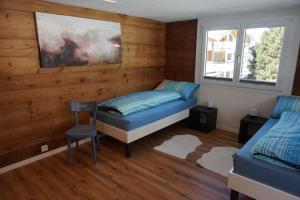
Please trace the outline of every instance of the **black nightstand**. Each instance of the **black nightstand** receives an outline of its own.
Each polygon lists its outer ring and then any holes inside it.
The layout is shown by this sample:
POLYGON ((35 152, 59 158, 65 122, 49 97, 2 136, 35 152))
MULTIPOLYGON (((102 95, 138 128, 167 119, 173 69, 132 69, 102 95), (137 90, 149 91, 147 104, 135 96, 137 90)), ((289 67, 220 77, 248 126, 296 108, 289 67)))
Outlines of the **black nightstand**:
POLYGON ((263 117, 257 117, 259 116, 254 117, 249 115, 247 115, 242 119, 241 119, 240 123, 239 138, 239 142, 242 143, 246 143, 258 130, 268 119, 263 117))
POLYGON ((215 129, 216 128, 217 114, 217 108, 210 108, 206 106, 201 106, 199 105, 195 107, 191 109, 190 108, 189 117, 189 124, 190 128, 198 130, 206 133, 211 131, 215 129))

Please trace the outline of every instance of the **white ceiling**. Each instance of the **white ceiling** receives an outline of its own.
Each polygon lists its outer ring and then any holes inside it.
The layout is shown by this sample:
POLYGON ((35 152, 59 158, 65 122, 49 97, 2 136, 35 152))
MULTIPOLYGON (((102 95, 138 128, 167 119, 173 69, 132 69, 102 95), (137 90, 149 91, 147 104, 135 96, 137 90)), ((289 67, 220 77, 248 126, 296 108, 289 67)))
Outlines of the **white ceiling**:
POLYGON ((82 7, 108 11, 120 13, 128 15, 141 17, 153 19, 166 22, 190 19, 206 16, 223 14, 238 13, 249 12, 263 10, 273 10, 297 6, 300 6, 300 0, 116 0, 116 3, 111 3, 104 0, 48 0, 48 1, 60 3, 82 7))

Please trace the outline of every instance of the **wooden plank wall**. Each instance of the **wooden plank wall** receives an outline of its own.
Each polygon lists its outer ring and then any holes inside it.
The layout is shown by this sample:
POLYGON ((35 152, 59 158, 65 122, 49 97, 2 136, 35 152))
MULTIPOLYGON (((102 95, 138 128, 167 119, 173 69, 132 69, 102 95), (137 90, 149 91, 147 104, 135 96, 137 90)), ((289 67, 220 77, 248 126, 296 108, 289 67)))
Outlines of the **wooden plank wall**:
MULTIPOLYGON (((71 99, 86 100, 102 100, 140 90, 153 89, 164 77, 165 55, 165 23, 134 17, 82 8, 35 0, 0 0, 0 7, 0 137, 0 167, 13 163, 40 153, 40 146, 48 143, 50 150, 65 144, 65 131, 72 126, 72 119, 69 104, 71 99), (118 65, 112 65, 58 68, 54 69, 40 69, 40 65, 34 14, 35 11, 119 22, 121 23, 122 31, 123 63, 118 65)), ((82 119, 87 121, 87 115, 82 119)))
POLYGON ((300 48, 299 46, 298 58, 296 70, 295 75, 294 82, 293 91, 293 95, 295 95, 300 96, 300 48))
POLYGON ((197 26, 197 20, 190 20, 188 21, 183 21, 167 23, 166 26, 166 62, 165 75, 167 79, 187 81, 194 81, 195 66, 196 52, 197 26))

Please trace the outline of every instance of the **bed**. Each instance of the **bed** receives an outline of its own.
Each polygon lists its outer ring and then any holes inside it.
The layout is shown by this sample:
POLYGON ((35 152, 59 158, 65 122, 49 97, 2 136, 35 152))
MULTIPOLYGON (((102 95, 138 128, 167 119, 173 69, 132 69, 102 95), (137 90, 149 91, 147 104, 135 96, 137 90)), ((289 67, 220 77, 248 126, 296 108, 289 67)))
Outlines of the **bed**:
POLYGON ((228 180, 228 187, 232 189, 231 195, 231 199, 238 199, 238 192, 245 194, 256 199, 279 199, 284 200, 291 199, 300 199, 300 172, 277 166, 271 164, 254 158, 251 154, 251 148, 256 144, 257 140, 267 133, 269 129, 275 125, 279 120, 270 118, 259 130, 246 144, 244 147, 233 156, 234 164, 233 170, 229 173, 228 180))
MULTIPOLYGON (((139 99, 139 98, 147 104, 152 106, 140 111, 136 111, 127 115, 127 110, 131 111, 139 106, 131 106, 129 110, 127 105, 122 107, 126 107, 126 115, 120 115, 110 111, 112 110, 98 110, 96 117, 96 126, 98 131, 104 134, 112 137, 124 143, 125 145, 125 157, 131 157, 130 143, 135 141, 159 130, 184 119, 189 116, 189 109, 197 105, 197 98, 193 97, 194 92, 198 89, 199 85, 198 84, 183 82, 178 82, 166 80, 161 83, 157 88, 156 91, 160 91, 163 93, 166 91, 172 93, 176 93, 179 97, 175 99, 165 102, 160 105, 154 106, 153 101, 149 103, 145 97, 150 93, 149 98, 152 98, 150 91, 142 93, 143 95, 133 93, 132 95, 118 97, 120 98, 118 103, 125 101, 129 101, 139 99)), ((111 102, 107 102, 106 105, 111 104, 111 102)), ((145 103, 141 103, 142 108, 145 103)))

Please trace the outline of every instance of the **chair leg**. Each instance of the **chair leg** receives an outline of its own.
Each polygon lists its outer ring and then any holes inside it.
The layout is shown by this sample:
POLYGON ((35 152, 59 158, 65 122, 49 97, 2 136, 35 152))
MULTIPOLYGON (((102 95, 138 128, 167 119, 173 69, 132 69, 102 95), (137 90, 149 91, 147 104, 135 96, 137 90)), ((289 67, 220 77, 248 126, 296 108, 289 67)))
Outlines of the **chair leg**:
POLYGON ((231 190, 230 196, 230 200, 238 200, 239 198, 239 192, 235 191, 236 190, 231 190))
POLYGON ((96 138, 97 142, 97 148, 100 148, 100 144, 101 146, 100 141, 100 136, 97 134, 96 138))
POLYGON ((71 139, 69 138, 67 139, 68 147, 68 162, 70 165, 71 155, 71 139))
POLYGON ((96 140, 95 142, 96 138, 94 137, 91 138, 92 141, 93 155, 94 166, 96 163, 96 140))
POLYGON ((76 149, 79 150, 79 140, 76 140, 76 149))
POLYGON ((130 145, 126 143, 125 144, 125 150, 124 148, 125 152, 125 156, 128 158, 132 157, 131 156, 131 152, 130 145))

